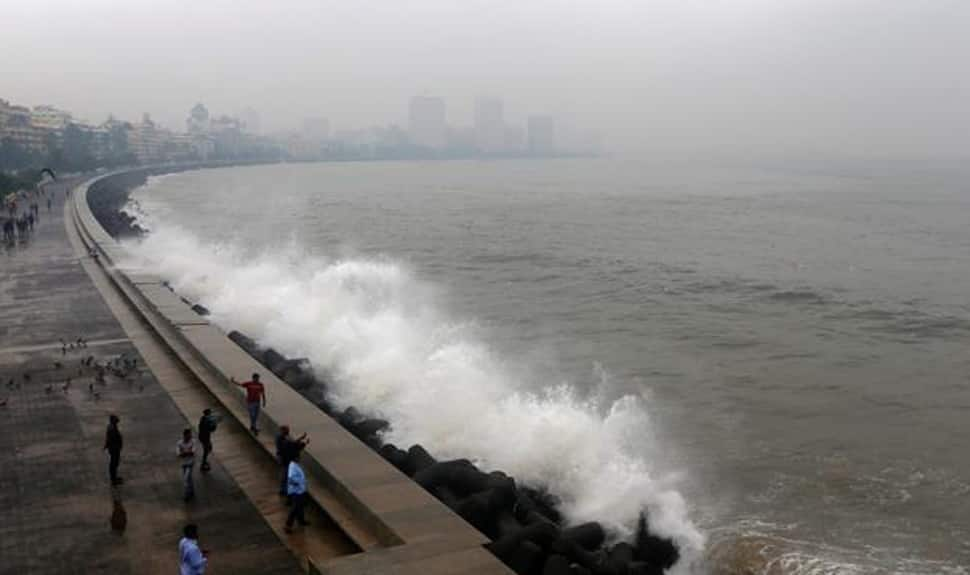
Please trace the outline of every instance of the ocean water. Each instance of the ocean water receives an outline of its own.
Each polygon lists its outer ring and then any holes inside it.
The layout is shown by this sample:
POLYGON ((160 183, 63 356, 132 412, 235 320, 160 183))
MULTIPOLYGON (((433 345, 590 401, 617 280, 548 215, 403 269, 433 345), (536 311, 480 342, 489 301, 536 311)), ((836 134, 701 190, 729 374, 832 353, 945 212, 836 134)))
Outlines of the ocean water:
POLYGON ((570 521, 601 520, 619 537, 628 537, 639 509, 647 509, 653 528, 674 538, 687 553, 674 571, 717 574, 966 573, 970 560, 970 355, 970 170, 944 165, 795 162, 766 163, 587 159, 527 161, 287 164, 196 171, 155 178, 134 193, 132 206, 152 232, 131 248, 131 265, 159 270, 179 290, 209 307, 217 324, 246 332, 290 355, 305 357, 334 378, 333 401, 386 417, 394 425, 387 439, 404 446, 420 442, 440 457, 468 457, 555 492, 570 521))

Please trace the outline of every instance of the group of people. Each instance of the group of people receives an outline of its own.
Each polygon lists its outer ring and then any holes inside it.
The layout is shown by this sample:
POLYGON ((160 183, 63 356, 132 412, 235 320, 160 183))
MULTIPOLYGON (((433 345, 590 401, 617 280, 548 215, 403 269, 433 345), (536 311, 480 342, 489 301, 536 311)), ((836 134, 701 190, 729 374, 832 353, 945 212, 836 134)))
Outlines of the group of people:
POLYGON ((24 197, 22 201, 27 202, 26 207, 22 212, 18 209, 18 200, 7 200, 8 217, 3 220, 3 242, 10 244, 15 243, 18 236, 23 242, 33 230, 35 223, 39 222, 39 213, 38 194, 42 193, 46 200, 49 213, 52 206, 52 193, 35 191, 24 197))
MULTIPOLYGON (((279 494, 290 508, 284 528, 287 533, 292 533, 295 523, 305 526, 310 525, 305 516, 307 489, 306 475, 300 463, 300 457, 303 450, 310 442, 306 432, 294 439, 288 425, 281 425, 275 440, 276 455, 281 467, 279 494)), ((193 524, 185 525, 179 547, 181 574, 204 574, 207 563, 207 553, 198 546, 198 527, 193 524)), ((195 498, 193 473, 196 459, 196 442, 192 428, 185 428, 176 446, 176 456, 180 464, 183 486, 183 501, 188 502, 195 498)), ((104 449, 109 455, 108 472, 112 486, 120 485, 125 481, 118 474, 123 446, 123 439, 119 426, 121 418, 111 413, 105 436, 104 449)), ((258 374, 253 373, 251 380, 241 383, 232 378, 230 382, 246 389, 246 401, 250 424, 249 430, 257 437, 259 432, 258 422, 261 408, 266 406, 265 388, 258 374)), ((200 471, 207 472, 211 470, 209 458, 213 451, 212 437, 222 419, 209 408, 203 410, 197 426, 197 439, 202 448, 200 471)))

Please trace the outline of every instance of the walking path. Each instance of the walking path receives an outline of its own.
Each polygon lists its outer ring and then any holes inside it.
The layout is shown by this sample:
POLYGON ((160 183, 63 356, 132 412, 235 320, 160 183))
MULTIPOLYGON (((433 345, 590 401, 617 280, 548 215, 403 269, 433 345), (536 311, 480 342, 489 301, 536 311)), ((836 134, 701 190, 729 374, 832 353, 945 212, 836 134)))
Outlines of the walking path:
MULTIPOLYGON (((247 450, 253 445, 235 423, 227 420, 214 435, 216 453, 210 474, 197 473, 196 501, 183 505, 175 444, 183 427, 194 427, 203 406, 215 404, 197 389, 169 394, 179 387, 179 372, 164 367, 165 350, 144 354, 143 332, 125 332, 90 280, 65 230, 62 207, 67 185, 52 184, 57 196, 52 213, 43 211, 30 239, 0 251, 0 541, 0 574, 42 573, 174 573, 178 565, 176 549, 182 526, 189 521, 200 525, 200 544, 211 551, 209 573, 299 573, 299 561, 277 534, 283 507, 277 498, 265 496, 267 485, 276 486, 275 466, 250 464, 247 450), (107 477, 107 457, 101 450, 108 413, 118 413, 125 442, 120 473, 126 480, 122 487, 111 489, 107 477), (79 364, 88 355, 103 363, 122 354, 152 368, 124 380, 109 375, 105 384, 96 383, 94 371, 79 364), (62 352, 60 340, 76 341, 79 336, 89 341, 88 347, 62 352), (128 520, 121 526, 122 509, 128 520)), ((306 547, 305 539, 325 541, 331 555, 345 552, 342 541, 319 537, 287 540, 291 548, 306 547)), ((316 532, 326 531, 325 521, 320 521, 316 532)))

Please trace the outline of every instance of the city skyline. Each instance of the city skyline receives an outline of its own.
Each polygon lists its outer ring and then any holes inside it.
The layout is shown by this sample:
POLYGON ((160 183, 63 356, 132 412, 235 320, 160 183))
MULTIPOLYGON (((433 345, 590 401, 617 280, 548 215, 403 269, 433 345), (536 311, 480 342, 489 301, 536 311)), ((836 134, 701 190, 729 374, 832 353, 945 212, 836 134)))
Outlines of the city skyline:
POLYGON ((831 0, 733 0, 715 3, 651 0, 634 4, 615 2, 466 2, 459 7, 437 0, 371 6, 299 0, 285 4, 217 0, 207 3, 91 0, 82 4, 55 0, 43 3, 17 3, 0 21, 0 94, 13 101, 51 104, 97 122, 110 112, 131 119, 148 110, 161 126, 179 127, 185 111, 198 101, 235 115, 247 106, 260 111, 264 132, 297 129, 303 118, 323 114, 334 131, 370 125, 406 125, 408 98, 427 91, 447 101, 449 116, 471 124, 478 96, 503 93, 507 122, 524 124, 528 115, 540 114, 601 134, 612 150, 674 149, 789 152, 807 150, 844 154, 966 154, 970 120, 964 110, 970 82, 959 55, 970 51, 964 23, 970 20, 970 3, 947 0, 927 4, 900 0, 860 0, 848 3, 831 0))

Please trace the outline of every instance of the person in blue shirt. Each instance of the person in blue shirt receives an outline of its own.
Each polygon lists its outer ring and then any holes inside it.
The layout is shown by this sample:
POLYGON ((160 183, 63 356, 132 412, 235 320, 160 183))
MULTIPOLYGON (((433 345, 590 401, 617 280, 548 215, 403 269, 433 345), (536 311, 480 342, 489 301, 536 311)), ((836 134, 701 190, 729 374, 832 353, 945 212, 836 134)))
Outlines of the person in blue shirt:
POLYGON ((287 493, 290 498, 292 506, 286 521, 285 532, 292 533, 293 524, 297 520, 303 527, 311 524, 304 518, 304 511, 306 500, 306 480, 304 472, 302 468, 299 464, 299 452, 297 452, 293 460, 290 461, 287 473, 287 493))
POLYGON ((203 575, 207 566, 207 557, 208 553, 200 548, 198 544, 198 529, 196 524, 188 524, 183 529, 183 536, 179 543, 180 575, 203 575))

